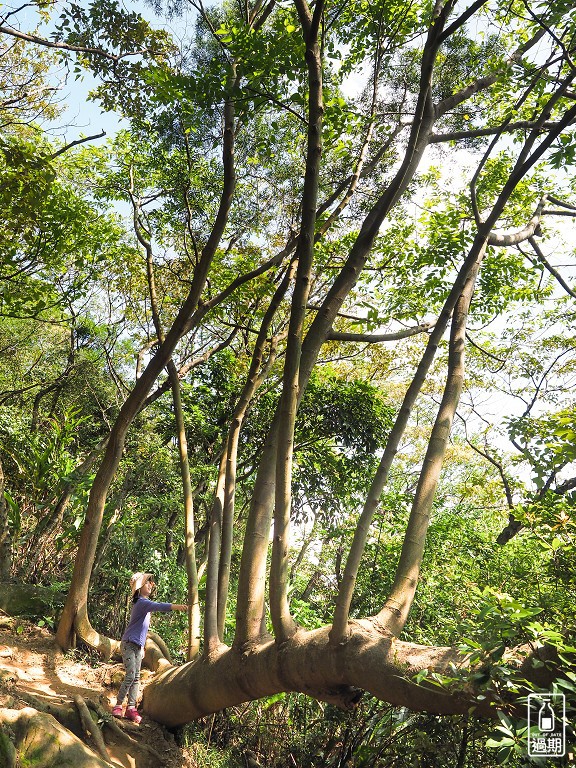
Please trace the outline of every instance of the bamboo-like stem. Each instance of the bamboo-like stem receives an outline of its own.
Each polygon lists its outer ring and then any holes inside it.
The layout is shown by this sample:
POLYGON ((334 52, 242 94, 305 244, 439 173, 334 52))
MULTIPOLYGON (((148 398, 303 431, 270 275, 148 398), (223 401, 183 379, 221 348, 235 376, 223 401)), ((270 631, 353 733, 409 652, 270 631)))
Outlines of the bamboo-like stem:
MULTIPOLYGON (((200 638, 199 634, 200 624, 199 586, 194 544, 195 530, 193 493, 191 481, 185 425, 179 375, 174 361, 171 357, 166 364, 172 393, 183 495, 185 542, 185 557, 187 576, 188 607, 188 627, 187 660, 191 661, 199 654, 200 638)), ((155 276, 152 246, 141 225, 138 205, 132 193, 131 195, 134 212, 134 225, 137 237, 146 251, 146 267, 152 317, 159 343, 163 343, 164 335, 160 315, 155 276)))
POLYGON ((184 512, 184 528, 185 544, 184 549, 187 575, 188 609, 188 629, 187 660, 191 661, 198 655, 200 647, 200 618, 199 585, 195 548, 195 523, 193 491, 191 481, 186 434, 179 376, 174 361, 170 360, 167 365, 171 386, 174 408, 183 492, 184 512))
POLYGON ((274 503, 275 482, 274 480, 277 450, 277 431, 278 411, 270 427, 260 458, 247 521, 239 573, 236 614, 236 627, 234 647, 238 648, 257 643, 261 635, 262 618, 264 611, 266 568, 270 534, 271 520, 274 503))

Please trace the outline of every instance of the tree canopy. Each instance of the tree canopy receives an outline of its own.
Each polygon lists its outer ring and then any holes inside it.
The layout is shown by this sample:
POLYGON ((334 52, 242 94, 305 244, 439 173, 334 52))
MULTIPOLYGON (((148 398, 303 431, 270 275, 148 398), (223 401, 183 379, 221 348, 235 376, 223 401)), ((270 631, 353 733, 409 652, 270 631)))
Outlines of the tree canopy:
POLYGON ((248 701, 292 692, 357 710, 362 691, 391 706, 436 715, 500 717, 502 731, 491 739, 501 761, 522 760, 528 738, 519 701, 530 691, 574 692, 574 358, 574 279, 575 25, 573 3, 361 0, 156 5, 154 13, 96 0, 91 3, 33 4, 37 19, 9 6, 0 19, 1 216, 0 243, 0 482, 0 571, 2 578, 60 584, 67 596, 55 630, 58 644, 67 650, 79 641, 108 658, 117 651, 124 618, 123 594, 132 569, 160 573, 165 590, 190 604, 187 628, 164 627, 184 664, 172 666, 153 642, 148 656, 161 670, 145 690, 144 711, 173 727, 248 701), (54 91, 55 65, 96 79, 90 98, 124 121, 114 135, 59 141, 49 131, 62 116, 54 91))

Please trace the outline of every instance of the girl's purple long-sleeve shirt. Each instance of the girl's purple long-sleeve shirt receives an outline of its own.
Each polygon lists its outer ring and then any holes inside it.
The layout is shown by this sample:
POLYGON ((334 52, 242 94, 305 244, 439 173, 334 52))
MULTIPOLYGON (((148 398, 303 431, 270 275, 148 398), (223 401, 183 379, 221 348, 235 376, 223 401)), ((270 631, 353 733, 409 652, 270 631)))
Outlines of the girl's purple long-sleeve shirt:
POLYGON ((142 647, 144 646, 149 628, 151 617, 151 612, 167 612, 171 611, 172 603, 156 602, 152 601, 148 598, 140 597, 133 605, 131 612, 130 620, 122 637, 122 641, 126 641, 134 643, 142 647))

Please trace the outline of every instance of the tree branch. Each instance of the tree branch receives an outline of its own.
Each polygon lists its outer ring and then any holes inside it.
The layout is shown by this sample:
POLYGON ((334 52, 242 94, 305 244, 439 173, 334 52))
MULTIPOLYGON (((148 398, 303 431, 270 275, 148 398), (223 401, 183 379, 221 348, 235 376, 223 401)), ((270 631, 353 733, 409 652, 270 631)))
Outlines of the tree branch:
POLYGON ((536 254, 537 258, 550 273, 571 297, 576 298, 576 293, 566 282, 558 271, 549 263, 534 237, 529 237, 528 241, 536 254))
POLYGON ((60 155, 64 153, 73 147, 89 141, 95 140, 106 136, 106 132, 103 130, 98 134, 97 134, 78 139, 67 144, 49 156, 49 159, 54 159, 60 155))
POLYGON ((473 280, 486 251, 485 241, 478 235, 472 248, 460 271, 439 315, 411 382, 407 390, 395 421, 387 440, 386 446, 368 493, 362 512, 357 522, 342 580, 339 588, 330 636, 331 643, 339 644, 345 640, 348 632, 348 618, 357 576, 373 518, 388 477, 394 458, 397 453, 415 403, 425 381, 455 306, 462 291, 467 282, 473 280))
MULTIPOLYGON (((430 143, 440 143, 450 141, 457 141, 463 139, 470 139, 477 138, 510 132, 515 130, 532 129, 538 125, 534 122, 525 120, 498 126, 474 129, 437 134, 430 135, 430 143)), ((540 126, 542 130, 547 130, 555 127, 556 123, 550 122, 540 126)))
MULTIPOLYGON (((187 363, 181 366, 177 373, 181 380, 189 371, 205 362, 219 351, 230 345, 238 331, 237 327, 234 327, 231 333, 224 339, 206 350, 204 353, 193 358, 187 363)), ((154 402, 170 389, 170 382, 167 378, 163 383, 146 398, 139 411, 142 411, 154 402)))
POLYGON ((538 204, 534 214, 526 226, 515 233, 505 234, 499 234, 495 232, 491 232, 488 238, 488 245, 504 247, 518 244, 532 237, 538 233, 544 206, 547 199, 547 195, 543 195, 538 204))
POLYGON ((508 506, 511 510, 515 506, 509 480, 504 471, 502 464, 491 456, 487 451, 483 451, 468 439, 466 441, 470 448, 484 458, 497 469, 502 481, 507 501, 508 506))
POLYGON ((548 198, 550 202, 554 204, 571 210, 576 212, 576 206, 559 199, 549 194, 548 198))
POLYGON ((141 56, 150 52, 147 48, 122 54, 116 55, 100 49, 82 46, 76 46, 68 44, 51 41, 28 33, 24 33, 10 26, 2 25, 0 28, 0 32, 19 39, 49 48, 74 52, 91 54, 100 56, 116 63, 127 57, 136 56, 141 56))
POLYGON ((433 321, 428 323, 424 323, 418 326, 395 332, 380 334, 367 334, 340 332, 331 331, 328 335, 325 341, 346 341, 353 342, 376 343, 401 340, 428 331, 436 325, 433 321))
POLYGON ((554 489, 554 492, 560 495, 563 495, 576 488, 576 476, 565 481, 559 485, 554 489))
POLYGON ((446 28, 440 37, 440 42, 441 44, 465 24, 467 20, 471 18, 481 7, 487 3, 487 0, 476 0, 465 12, 446 28))
POLYGON ((476 263, 464 288, 457 301, 452 320, 448 359, 448 367, 443 395, 427 448, 404 538, 393 586, 384 606, 377 616, 377 621, 397 637, 405 625, 416 591, 433 502, 454 418, 462 390, 465 370, 465 338, 468 313, 480 264, 476 263))
POLYGON ((301 202, 301 217, 296 255, 297 267, 292 297, 279 407, 274 516, 274 532, 269 580, 270 612, 276 640, 280 643, 290 638, 296 632, 296 625, 290 613, 288 594, 290 520, 292 503, 292 466, 294 446, 294 431, 299 399, 299 382, 302 345, 314 254, 314 240, 322 148, 322 129, 324 112, 322 58, 318 36, 323 0, 318 0, 311 20, 307 0, 295 0, 304 33, 308 82, 308 121, 305 174, 301 202))

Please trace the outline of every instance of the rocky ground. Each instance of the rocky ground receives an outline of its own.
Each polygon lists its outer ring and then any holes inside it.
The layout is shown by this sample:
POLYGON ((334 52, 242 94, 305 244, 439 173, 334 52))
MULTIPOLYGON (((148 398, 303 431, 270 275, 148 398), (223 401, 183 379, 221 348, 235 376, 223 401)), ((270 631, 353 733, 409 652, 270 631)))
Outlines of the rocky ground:
MULTIPOLYGON (((101 763, 126 768, 194 768, 194 762, 177 744, 174 735, 144 715, 140 725, 112 718, 109 714, 119 684, 123 676, 122 664, 106 664, 76 652, 64 655, 57 649, 51 632, 23 620, 0 615, 0 732, 14 738, 9 721, 15 717, 14 711, 29 708, 43 712, 43 719, 54 713, 61 722, 67 720, 67 713, 72 713, 76 721, 83 702, 103 737, 100 752, 101 763)), ((87 735, 85 727, 78 729, 83 741, 97 753, 98 734, 87 735)), ((100 765, 97 758, 93 765, 100 765)), ((89 757, 86 766, 92 763, 89 757)))

